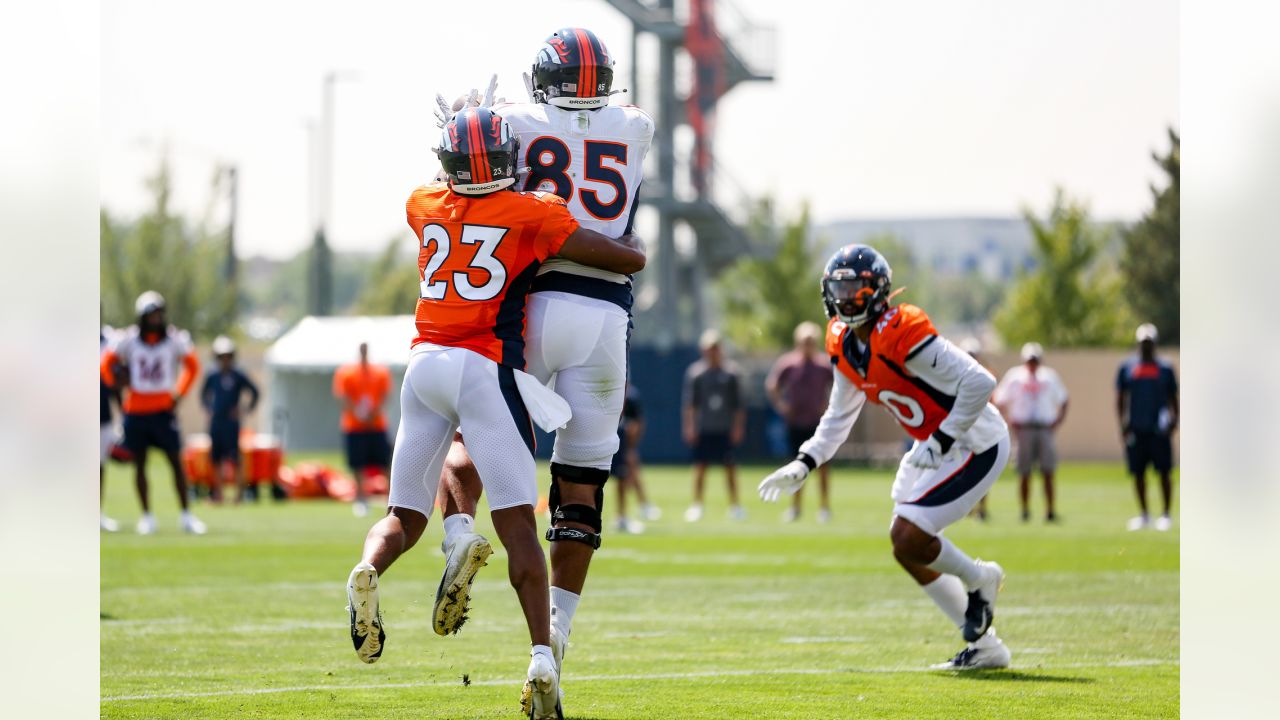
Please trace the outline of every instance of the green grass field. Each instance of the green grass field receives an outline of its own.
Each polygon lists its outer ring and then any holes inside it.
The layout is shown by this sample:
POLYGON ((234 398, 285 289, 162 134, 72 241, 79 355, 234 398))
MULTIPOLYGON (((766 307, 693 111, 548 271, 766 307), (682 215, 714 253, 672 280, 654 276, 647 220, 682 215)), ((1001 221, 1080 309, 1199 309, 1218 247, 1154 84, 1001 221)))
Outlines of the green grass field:
MULTIPOLYGON (((609 533, 594 562, 564 666, 565 716, 576 719, 731 718, 1174 718, 1179 714, 1179 533, 1125 532, 1124 522, 1135 510, 1129 484, 1118 465, 1073 465, 1060 474, 1060 526, 1016 521, 1016 480, 1007 474, 992 491, 990 524, 964 520, 947 533, 970 554, 1000 561, 1009 575, 998 606, 997 627, 1014 654, 1012 669, 965 674, 925 670, 963 647, 958 633, 892 561, 888 541, 891 471, 837 469, 833 478, 835 522, 824 526, 813 522, 814 490, 806 498, 808 516, 797 524, 782 524, 779 506, 764 505, 751 492, 767 468, 745 467, 741 480, 748 521, 728 522, 722 480, 711 474, 706 519, 691 526, 679 517, 688 501, 687 468, 648 468, 646 484, 666 515, 640 535, 609 533)), ((419 546, 386 574, 380 586, 388 636, 381 662, 366 666, 355 658, 348 636, 344 585, 372 519, 356 519, 345 505, 323 502, 196 509, 211 529, 204 538, 181 535, 167 468, 155 463, 153 502, 162 528, 157 536, 139 537, 130 532, 138 514, 128 469, 113 466, 107 480, 108 509, 127 529, 101 538, 101 714, 108 718, 516 718, 529 644, 500 548, 476 580, 470 621, 456 637, 440 638, 431 631, 429 614, 442 565, 438 516, 419 546)))

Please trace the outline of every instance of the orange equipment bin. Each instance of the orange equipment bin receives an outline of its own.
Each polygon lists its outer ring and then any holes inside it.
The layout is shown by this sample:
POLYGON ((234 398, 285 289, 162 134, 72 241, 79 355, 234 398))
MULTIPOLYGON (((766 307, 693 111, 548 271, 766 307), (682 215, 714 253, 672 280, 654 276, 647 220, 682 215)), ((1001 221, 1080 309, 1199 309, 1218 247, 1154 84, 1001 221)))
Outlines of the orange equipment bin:
POLYGON ((214 474, 211 459, 211 440, 207 434, 197 433, 188 436, 181 452, 181 461, 189 482, 200 485, 212 487, 214 480, 214 474))
POLYGON ((273 483, 278 481, 283 460, 283 449, 281 440, 277 435, 246 432, 241 434, 240 442, 245 480, 249 483, 265 482, 273 483))

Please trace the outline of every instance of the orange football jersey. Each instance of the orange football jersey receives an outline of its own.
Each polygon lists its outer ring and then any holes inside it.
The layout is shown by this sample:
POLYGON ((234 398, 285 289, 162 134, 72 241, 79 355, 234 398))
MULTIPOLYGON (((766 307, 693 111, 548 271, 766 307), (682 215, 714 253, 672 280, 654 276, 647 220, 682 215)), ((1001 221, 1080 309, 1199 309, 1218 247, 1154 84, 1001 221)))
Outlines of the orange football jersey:
POLYGON ((936 431, 953 406, 955 398, 926 383, 906 370, 906 361, 931 341, 938 334, 924 311, 914 305, 902 304, 890 308, 877 321, 865 351, 860 352, 853 329, 834 317, 829 323, 826 338, 826 349, 837 368, 865 394, 869 402, 883 406, 913 438, 924 440, 936 431))
POLYGON ((558 253, 564 242, 579 226, 562 199, 550 193, 502 191, 483 196, 466 196, 452 192, 445 183, 418 187, 406 203, 407 220, 419 239, 420 296, 416 309, 417 344, 425 342, 469 349, 501 364, 524 369, 525 298, 541 262, 558 253))

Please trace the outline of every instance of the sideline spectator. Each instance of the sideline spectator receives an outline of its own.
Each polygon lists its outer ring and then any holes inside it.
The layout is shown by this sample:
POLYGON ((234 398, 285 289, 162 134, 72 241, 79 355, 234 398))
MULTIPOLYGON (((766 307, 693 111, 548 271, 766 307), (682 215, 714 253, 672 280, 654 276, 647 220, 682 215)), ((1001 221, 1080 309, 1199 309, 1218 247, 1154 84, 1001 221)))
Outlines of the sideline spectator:
MULTIPOLYGON (((793 335, 794 349, 778 358, 766 379, 766 392, 773 407, 786 424, 789 456, 797 456, 801 444, 813 436, 827 405, 833 382, 832 366, 826 357, 818 355, 818 345, 822 331, 815 323, 806 321, 796 327, 793 335)), ((818 523, 828 523, 831 517, 829 488, 830 482, 829 466, 825 464, 819 467, 819 485, 820 497, 817 517, 818 523)), ((783 512, 783 522, 793 522, 801 516, 803 487, 794 494, 792 506, 783 512)))
POLYGON ((993 393, 993 399, 1009 422, 1016 445, 1016 465, 1020 480, 1021 519, 1024 523, 1030 519, 1029 503, 1030 482, 1034 467, 1038 465, 1043 477, 1046 500, 1046 522, 1057 522, 1053 481, 1057 463, 1055 433, 1065 418, 1068 405, 1068 393, 1056 371, 1042 364, 1043 349, 1038 343, 1030 342, 1023 346, 1021 353, 1024 363, 1008 370, 993 393))
POLYGON ((387 436, 387 421, 382 408, 391 386, 391 377, 389 369, 368 361, 368 343, 360 343, 359 348, 359 361, 339 367, 334 373, 333 394, 344 402, 341 422, 348 465, 353 473, 356 489, 356 495, 352 508, 356 517, 364 517, 368 511, 364 487, 365 473, 379 472, 386 474, 390 461, 391 452, 387 436))
POLYGON ((241 464, 240 439, 242 410, 241 401, 243 393, 248 392, 250 397, 247 413, 254 413, 260 397, 258 388, 235 364, 236 346, 228 336, 218 336, 211 345, 216 365, 206 376, 201 393, 201 402, 209 416, 209 434, 211 442, 210 459, 214 467, 215 479, 212 495, 214 501, 220 501, 223 485, 235 482, 237 488, 235 502, 240 503, 245 497, 246 491, 244 473, 241 464))
POLYGON ((732 449, 741 442, 745 433, 746 412, 741 390, 740 376, 735 367, 723 361, 720 332, 708 328, 698 341, 703 358, 690 365, 685 374, 682 405, 682 429, 685 442, 693 448, 694 470, 694 503, 685 511, 684 520, 697 523, 703 517, 704 479, 708 464, 721 464, 725 469, 730 504, 729 515, 732 520, 744 520, 747 514, 739 502, 736 483, 736 468, 732 449))
POLYGON ((1116 380, 1118 412, 1129 471, 1133 476, 1141 514, 1128 521, 1128 529, 1134 531, 1149 527, 1149 515, 1146 494, 1145 470, 1150 464, 1160 476, 1164 510, 1153 526, 1159 531, 1168 531, 1173 526, 1170 514, 1172 491, 1172 452, 1171 435, 1178 425, 1179 409, 1177 380, 1172 365, 1156 356, 1157 328, 1149 323, 1140 326, 1135 333, 1139 352, 1122 363, 1116 380))

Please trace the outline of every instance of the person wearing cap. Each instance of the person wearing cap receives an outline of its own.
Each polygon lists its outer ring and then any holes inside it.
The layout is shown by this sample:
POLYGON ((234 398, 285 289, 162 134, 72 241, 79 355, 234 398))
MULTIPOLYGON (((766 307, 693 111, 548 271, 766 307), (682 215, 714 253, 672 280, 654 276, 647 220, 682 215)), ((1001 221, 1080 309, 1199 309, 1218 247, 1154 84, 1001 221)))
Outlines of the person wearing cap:
POLYGON ((1129 471, 1133 477, 1141 514, 1129 520, 1127 529, 1134 531, 1150 527, 1150 518, 1146 495, 1145 470, 1150 464, 1160 476, 1163 505, 1161 514, 1154 524, 1155 530, 1168 531, 1173 526, 1170 514, 1172 492, 1172 449, 1171 436, 1178 424, 1179 408, 1177 380, 1172 364, 1156 356, 1158 333, 1154 325, 1147 323, 1138 327, 1135 336, 1138 346, 1137 354, 1126 359, 1120 366, 1116 381, 1117 408, 1129 471))
POLYGON ((209 416, 209 434, 211 442, 210 458, 217 476, 212 493, 214 501, 221 501, 221 487, 234 480, 237 488, 235 502, 240 502, 245 496, 245 481, 241 466, 239 439, 243 412, 253 413, 260 397, 258 387, 235 365, 236 346, 228 336, 217 336, 212 345, 216 366, 206 377, 200 395, 202 404, 209 416), (247 392, 250 396, 248 408, 242 411, 242 395, 247 392))
MULTIPOLYGON (((812 437, 826 408, 833 381, 832 365, 825 356, 818 353, 818 345, 822 332, 817 324, 805 320, 797 326, 793 334, 794 348, 777 359, 766 379, 765 388, 770 402, 787 427, 789 453, 794 456, 805 441, 812 437)), ((818 468, 820 501, 817 519, 819 523, 828 523, 831 517, 829 489, 829 466, 825 464, 818 468)), ((784 522, 792 522, 800 518, 802 505, 802 489, 794 494, 793 505, 783 513, 784 522)))
POLYGON ((367 342, 359 344, 359 361, 340 366, 335 372, 333 383, 333 393, 343 404, 341 423, 348 464, 355 478, 356 496, 352 509, 356 517, 364 517, 368 511, 364 488, 365 473, 386 473, 391 460, 391 451, 387 436, 387 421, 382 408, 391 387, 391 374, 387 368, 369 361, 367 342))
POLYGON ((181 439, 175 412, 176 406, 191 388, 199 371, 199 364, 189 332, 167 324, 165 300, 157 291, 146 291, 137 298, 135 305, 137 323, 120 334, 101 359, 100 372, 103 381, 110 387, 124 387, 122 407, 124 415, 124 444, 133 456, 136 486, 143 513, 135 528, 139 534, 148 535, 156 533, 156 521, 150 510, 148 479, 146 469, 148 448, 157 447, 164 453, 172 468, 176 493, 181 507, 180 528, 190 534, 205 534, 206 526, 190 512, 186 479, 180 462, 181 439))
POLYGON ((1044 482, 1047 522, 1057 522, 1053 481, 1057 463, 1055 433, 1065 418, 1068 405, 1068 393, 1058 374, 1042 363, 1043 349, 1038 343, 1028 342, 1022 347, 1021 356, 1024 362, 1006 372, 993 394, 993 400, 1010 425, 1016 445, 1016 466, 1020 481, 1021 519, 1026 523, 1030 518, 1030 481, 1035 466, 1039 466, 1044 482))
POLYGON ((692 447, 694 463, 694 501, 684 514, 685 521, 696 522, 703 517, 704 480, 707 466, 714 463, 724 465, 730 502, 729 516, 735 520, 745 519, 746 514, 739 502, 736 483, 736 469, 732 449, 741 442, 745 434, 746 414, 739 373, 735 367, 724 360, 720 332, 709 328, 700 337, 699 346, 703 358, 690 365, 685 374, 682 403, 682 429, 685 442, 692 447))

